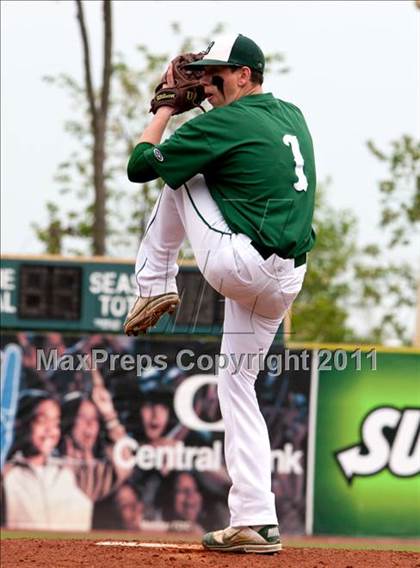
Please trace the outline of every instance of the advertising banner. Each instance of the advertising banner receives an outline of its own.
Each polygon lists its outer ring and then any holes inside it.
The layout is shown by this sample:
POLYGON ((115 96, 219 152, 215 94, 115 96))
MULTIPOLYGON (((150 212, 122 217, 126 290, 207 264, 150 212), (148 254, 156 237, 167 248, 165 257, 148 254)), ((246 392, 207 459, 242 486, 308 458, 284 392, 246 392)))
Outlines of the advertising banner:
MULTIPOLYGON (((225 362, 218 357, 219 344, 208 340, 196 341, 180 336, 162 339, 154 337, 132 338, 115 335, 66 336, 59 333, 20 333, 2 336, 2 382, 9 391, 2 410, 8 418, 2 439, 6 441, 2 456, 3 526, 14 529, 87 531, 101 529, 204 532, 229 525, 227 498, 230 483, 223 458, 223 427, 217 397, 217 369, 225 362)), ((271 436, 273 489, 283 532, 303 533, 305 524, 305 498, 309 395, 311 360, 277 346, 269 355, 256 383, 257 395, 271 436)))
POLYGON ((363 353, 354 358, 350 352, 337 351, 327 363, 325 354, 320 351, 315 451, 313 532, 320 534, 406 536, 420 537, 420 353, 377 352, 363 353), (341 364, 345 357, 347 365, 341 364))

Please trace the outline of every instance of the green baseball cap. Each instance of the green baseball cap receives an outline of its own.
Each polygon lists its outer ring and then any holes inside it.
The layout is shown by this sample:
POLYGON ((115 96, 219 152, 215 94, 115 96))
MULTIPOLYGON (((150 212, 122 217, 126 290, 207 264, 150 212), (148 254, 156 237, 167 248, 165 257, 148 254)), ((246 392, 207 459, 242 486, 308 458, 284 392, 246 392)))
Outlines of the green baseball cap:
POLYGON ((206 66, 219 66, 223 65, 237 67, 247 66, 257 71, 264 72, 265 62, 264 54, 257 44, 251 39, 240 34, 230 34, 222 36, 211 43, 205 52, 203 59, 191 63, 185 66, 186 69, 192 69, 202 68, 206 66))

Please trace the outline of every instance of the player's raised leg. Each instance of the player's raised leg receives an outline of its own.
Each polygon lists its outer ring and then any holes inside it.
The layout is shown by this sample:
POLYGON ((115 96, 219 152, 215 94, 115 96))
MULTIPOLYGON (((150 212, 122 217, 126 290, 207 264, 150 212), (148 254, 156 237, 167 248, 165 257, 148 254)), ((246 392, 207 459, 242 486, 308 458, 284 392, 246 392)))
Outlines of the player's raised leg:
POLYGON ((187 236, 193 248, 198 265, 206 278, 212 277, 211 284, 223 293, 218 287, 223 280, 223 273, 220 269, 220 250, 230 248, 232 239, 236 239, 238 235, 232 235, 216 203, 212 198, 202 175, 197 175, 184 186, 173 191, 168 185, 164 187, 155 206, 139 249, 136 262, 136 277, 140 295, 127 317, 124 327, 126 333, 135 335, 155 324, 164 313, 173 311, 179 302, 175 277, 178 272, 177 260, 182 241, 187 236))
POLYGON ((164 313, 172 313, 179 303, 176 282, 176 276, 178 272, 177 260, 180 247, 185 236, 185 231, 174 198, 173 191, 166 186, 162 191, 155 205, 139 248, 136 261, 135 273, 139 291, 139 296, 127 316, 124 326, 124 331, 129 335, 135 335, 156 324, 159 319, 164 313))

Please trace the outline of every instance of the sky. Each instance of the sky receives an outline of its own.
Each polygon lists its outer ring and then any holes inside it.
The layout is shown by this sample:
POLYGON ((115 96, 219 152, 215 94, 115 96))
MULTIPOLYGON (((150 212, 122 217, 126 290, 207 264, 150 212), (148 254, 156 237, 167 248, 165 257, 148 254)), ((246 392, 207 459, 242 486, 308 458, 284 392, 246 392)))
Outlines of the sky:
MULTIPOLYGON (((225 22, 227 31, 241 33, 254 39, 265 52, 283 52, 291 73, 270 77, 264 84, 264 89, 301 107, 314 138, 318 180, 332 179, 327 193, 330 203, 338 208, 350 208, 359 220, 358 239, 363 243, 380 241, 383 237, 379 227, 379 201, 378 182, 387 176, 386 168, 371 155, 366 146, 366 139, 372 139, 381 149, 388 150, 390 142, 404 134, 419 136, 419 11, 412 0, 382 1, 301 1, 195 2, 163 1, 155 2, 118 0, 113 4, 115 49, 124 53, 134 64, 137 44, 144 43, 155 53, 169 52, 174 56, 178 42, 169 31, 171 22, 180 21, 185 35, 204 36, 219 22, 225 22)), ((3 253, 40 253, 42 248, 33 235, 30 223, 46 221, 45 201, 55 198, 57 191, 53 178, 57 164, 67 158, 72 147, 72 141, 62 128, 73 112, 64 92, 42 81, 44 75, 65 72, 81 79, 82 57, 74 1, 2 1, 1 8, 1 109, 2 119, 1 184, 2 212, 1 242, 3 253)), ((100 69, 101 29, 101 3, 96 1, 85 2, 95 70, 100 69)), ((408 253, 416 263, 420 259, 416 249, 408 253)))

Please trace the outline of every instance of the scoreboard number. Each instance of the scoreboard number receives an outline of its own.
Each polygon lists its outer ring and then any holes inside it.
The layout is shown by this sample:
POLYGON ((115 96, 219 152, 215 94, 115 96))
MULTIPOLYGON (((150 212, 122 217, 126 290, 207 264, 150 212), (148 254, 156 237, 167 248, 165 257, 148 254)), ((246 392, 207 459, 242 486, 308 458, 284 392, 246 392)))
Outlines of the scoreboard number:
POLYGON ((34 265, 22 264, 20 268, 18 314, 21 319, 57 319, 69 321, 81 319, 81 312, 82 270, 78 267, 55 266, 38 264, 34 265))

